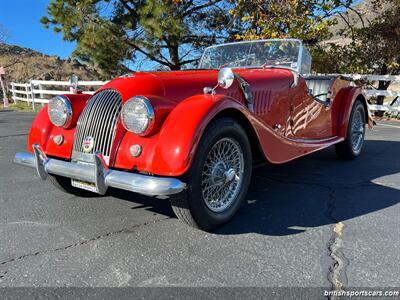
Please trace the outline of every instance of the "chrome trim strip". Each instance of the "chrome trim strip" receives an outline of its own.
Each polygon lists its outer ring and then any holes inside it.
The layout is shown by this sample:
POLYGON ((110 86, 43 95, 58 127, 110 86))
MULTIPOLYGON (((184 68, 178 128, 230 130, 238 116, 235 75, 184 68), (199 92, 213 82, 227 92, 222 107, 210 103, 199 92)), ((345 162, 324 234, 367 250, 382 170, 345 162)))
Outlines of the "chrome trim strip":
POLYGON ((98 152, 94 154, 94 158, 95 164, 85 164, 59 160, 51 158, 47 158, 39 145, 35 144, 34 147, 35 154, 23 152, 17 153, 14 158, 14 163, 24 166, 34 168, 37 170, 43 180, 47 177, 47 173, 95 183, 99 193, 104 194, 108 187, 112 187, 138 193, 149 196, 165 196, 179 193, 186 188, 186 184, 176 178, 168 177, 158 177, 132 173, 124 171, 113 170, 106 167, 102 155, 98 152))
POLYGON ((290 138, 286 137, 287 140, 296 142, 307 143, 311 143, 309 144, 315 143, 319 143, 326 142, 337 139, 339 137, 337 136, 332 136, 332 137, 321 139, 304 139, 300 138, 298 139, 294 138, 290 138))

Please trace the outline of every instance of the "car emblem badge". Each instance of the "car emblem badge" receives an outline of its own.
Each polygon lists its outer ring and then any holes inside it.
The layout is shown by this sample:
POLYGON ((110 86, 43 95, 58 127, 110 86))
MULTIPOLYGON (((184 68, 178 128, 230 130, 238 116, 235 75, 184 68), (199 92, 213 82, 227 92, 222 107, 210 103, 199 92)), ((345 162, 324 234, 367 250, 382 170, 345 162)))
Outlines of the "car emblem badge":
POLYGON ((83 150, 85 153, 89 153, 93 150, 94 144, 94 138, 90 136, 86 136, 83 140, 82 146, 83 150))

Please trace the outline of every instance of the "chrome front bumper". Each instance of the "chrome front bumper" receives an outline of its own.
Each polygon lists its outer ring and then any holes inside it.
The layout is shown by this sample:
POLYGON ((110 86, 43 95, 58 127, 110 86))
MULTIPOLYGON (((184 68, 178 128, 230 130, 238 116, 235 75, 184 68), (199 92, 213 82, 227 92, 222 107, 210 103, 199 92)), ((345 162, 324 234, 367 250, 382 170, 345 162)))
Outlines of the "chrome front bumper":
POLYGON ((62 176, 95 184, 98 194, 105 194, 108 187, 112 187, 150 196, 163 196, 175 194, 180 192, 185 188, 186 184, 175 178, 150 176, 115 170, 108 169, 101 153, 94 153, 94 164, 87 164, 71 162, 50 158, 48 158, 39 145, 35 144, 33 147, 34 153, 21 152, 16 154, 14 158, 14 163, 24 166, 35 168, 40 178, 45 180, 48 174, 52 174, 62 176))

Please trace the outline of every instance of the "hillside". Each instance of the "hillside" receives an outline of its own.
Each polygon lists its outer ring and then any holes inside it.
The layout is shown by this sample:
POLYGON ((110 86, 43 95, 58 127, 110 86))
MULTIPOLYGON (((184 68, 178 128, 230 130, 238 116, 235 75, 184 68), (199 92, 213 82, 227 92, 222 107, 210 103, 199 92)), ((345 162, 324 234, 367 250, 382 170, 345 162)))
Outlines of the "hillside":
POLYGON ((343 18, 341 17, 335 17, 338 23, 329 30, 333 33, 333 37, 323 43, 328 43, 326 42, 342 45, 346 45, 352 41, 348 38, 344 38, 341 33, 344 29, 348 28, 348 24, 357 28, 362 28, 363 24, 367 27, 369 22, 378 17, 379 17, 382 12, 390 8, 390 4, 386 3, 379 9, 375 9, 373 4, 373 0, 364 0, 354 7, 354 10, 348 10, 342 14, 343 18))
POLYGON ((97 78, 94 70, 76 60, 69 59, 65 60, 62 59, 57 56, 50 56, 31 49, 14 45, 2 44, 0 42, 0 65, 6 68, 6 82, 25 82, 31 79, 54 80, 69 80, 71 74, 76 74, 81 80, 97 80, 97 78))

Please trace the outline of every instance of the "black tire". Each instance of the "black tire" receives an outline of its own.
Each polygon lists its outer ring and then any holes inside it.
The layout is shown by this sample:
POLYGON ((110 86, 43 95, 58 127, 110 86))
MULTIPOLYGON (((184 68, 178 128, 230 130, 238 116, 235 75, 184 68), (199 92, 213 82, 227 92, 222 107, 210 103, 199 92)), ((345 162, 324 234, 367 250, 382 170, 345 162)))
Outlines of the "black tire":
MULTIPOLYGON (((216 120, 209 125, 200 141, 191 167, 185 175, 183 179, 188 185, 188 189, 179 194, 171 196, 170 200, 174 212, 179 220, 193 227, 208 231, 211 231, 228 222, 235 214, 241 205, 246 195, 251 180, 252 166, 252 157, 250 145, 247 135, 245 131, 238 122, 230 118, 222 118, 216 120), (243 168, 242 179, 238 179, 239 183, 234 184, 232 189, 235 189, 235 184, 239 185, 236 191, 236 196, 232 197, 231 203, 225 210, 218 212, 213 211, 206 202, 203 194, 202 185, 203 171, 208 155, 213 148, 213 146, 223 141, 231 143, 236 147, 240 156, 243 168)), ((224 185, 232 187, 234 180, 225 175, 228 171, 224 172, 224 185)), ((226 160, 222 160, 225 167, 234 170, 227 164, 226 160)), ((234 178, 241 178, 239 176, 234 178)))
POLYGON ((360 100, 356 100, 354 104, 351 112, 347 131, 347 135, 345 140, 335 145, 336 153, 339 159, 346 160, 352 160, 359 156, 361 152, 365 136, 366 115, 364 106, 360 100), (362 133, 353 133, 353 126, 358 118, 359 113, 361 117, 363 126, 362 129, 362 133), (356 135, 354 134, 361 135, 360 146, 359 144, 356 148, 352 142, 352 138, 356 135))
POLYGON ((49 174, 47 178, 48 181, 56 188, 61 191, 65 193, 71 194, 80 197, 89 197, 100 196, 97 194, 92 192, 77 188, 71 185, 71 179, 69 178, 55 175, 51 175, 49 174))

